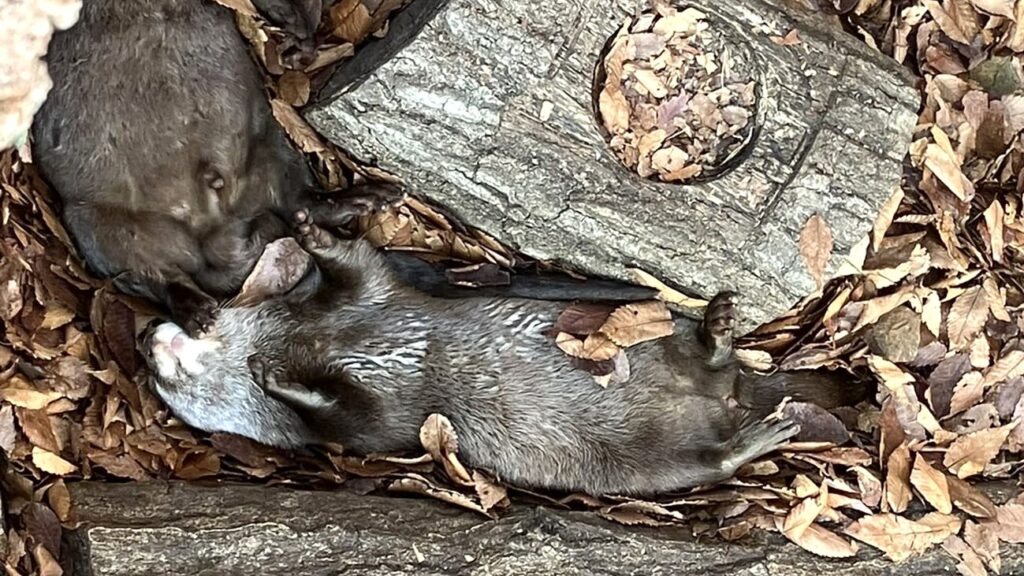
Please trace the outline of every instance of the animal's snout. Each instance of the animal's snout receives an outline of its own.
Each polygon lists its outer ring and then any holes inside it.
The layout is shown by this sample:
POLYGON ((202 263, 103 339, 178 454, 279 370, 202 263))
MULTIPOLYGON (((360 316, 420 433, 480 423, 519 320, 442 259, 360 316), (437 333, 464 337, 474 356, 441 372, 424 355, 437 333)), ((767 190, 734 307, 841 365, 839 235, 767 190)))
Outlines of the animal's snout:
POLYGON ((172 323, 162 323, 147 334, 144 343, 153 367, 161 377, 168 378, 178 375, 179 371, 187 375, 197 375, 204 372, 204 367, 200 361, 200 356, 205 352, 212 350, 217 347, 216 343, 209 341, 193 339, 187 335, 181 327, 172 323))

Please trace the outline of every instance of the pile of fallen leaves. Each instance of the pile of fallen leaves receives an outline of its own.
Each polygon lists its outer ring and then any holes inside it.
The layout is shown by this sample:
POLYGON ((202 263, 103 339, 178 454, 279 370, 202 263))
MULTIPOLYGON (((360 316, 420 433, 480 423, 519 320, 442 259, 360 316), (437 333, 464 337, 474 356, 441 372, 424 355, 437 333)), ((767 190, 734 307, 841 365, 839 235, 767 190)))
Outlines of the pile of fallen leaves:
MULTIPOLYGON (((792 311, 745 338, 742 358, 757 365, 792 370, 830 367, 878 384, 874 402, 828 411, 791 403, 781 410, 805 423, 799 442, 743 467, 735 479, 653 501, 573 495, 534 495, 554 505, 593 509, 606 518, 629 524, 686 524, 696 534, 739 540, 755 528, 779 532, 807 550, 829 557, 849 557, 866 543, 897 561, 941 546, 966 576, 1000 571, 1000 545, 1024 542, 1024 496, 993 498, 988 482, 1013 487, 1020 474, 1024 432, 1024 279, 1020 273, 1024 248, 1024 211, 1021 200, 1024 114, 1019 51, 1024 51, 1024 3, 1007 0, 841 1, 829 16, 919 73, 925 99, 903 186, 883 207, 871 234, 855 247, 838 277, 792 311)), ((9 150, 0 156, 0 444, 11 463, 3 478, 6 517, 0 553, 8 573, 59 574, 60 523, 74 524, 74 510, 65 482, 82 479, 223 478, 313 486, 346 482, 368 490, 418 492, 491 515, 509 502, 508 490, 484 474, 459 463, 457 432, 441 415, 430 417, 421 434, 425 454, 356 457, 327 446, 314 455, 283 453, 228 434, 201 435, 173 419, 141 383, 134 333, 152 312, 143 304, 117 294, 82 270, 51 207, 52 197, 32 167, 9 150)), ((520 260, 490 237, 464 228, 422 203, 413 201, 362 222, 374 242, 468 262, 514 265, 520 260)), ((604 310, 560 323, 561 347, 572 355, 604 366, 608 386, 622 373, 621 348, 630 344, 609 321, 615 312, 604 310)), ((298 144, 313 156, 325 182, 343 183, 341 167, 383 177, 351 163, 303 122, 285 85, 302 87, 303 81, 283 81, 284 73, 274 76, 276 113, 298 144)), ((800 248, 812 269, 832 251, 828 223, 819 217, 808 222, 800 248)), ((275 32, 256 25, 265 49, 275 32)), ((799 50, 799 34, 789 33, 784 44, 799 50)))
POLYGON ((599 115, 610 137, 609 145, 627 167, 646 178, 655 177, 668 182, 684 182, 700 175, 713 176, 749 142, 753 132, 757 96, 750 66, 741 50, 729 46, 717 28, 711 26, 703 12, 693 7, 680 10, 666 2, 656 4, 654 11, 642 14, 623 27, 612 41, 602 67, 604 78, 598 101, 599 115))

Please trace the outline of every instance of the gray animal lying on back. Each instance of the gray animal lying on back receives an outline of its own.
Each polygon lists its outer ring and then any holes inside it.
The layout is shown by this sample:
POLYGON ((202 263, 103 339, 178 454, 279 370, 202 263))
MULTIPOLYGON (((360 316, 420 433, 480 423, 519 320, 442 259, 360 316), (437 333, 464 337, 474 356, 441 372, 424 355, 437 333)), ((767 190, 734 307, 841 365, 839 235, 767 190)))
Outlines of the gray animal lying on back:
POLYGON ((291 295, 250 307, 222 310, 207 337, 193 340, 174 324, 162 324, 149 334, 144 345, 157 393, 182 420, 200 429, 236 433, 270 445, 288 447, 331 441, 358 453, 417 450, 420 424, 433 412, 448 416, 460 437, 460 456, 467 464, 494 472, 502 480, 519 486, 584 491, 594 494, 643 494, 663 492, 726 479, 743 464, 773 450, 798 431, 791 420, 761 420, 785 394, 828 407, 859 400, 856 387, 819 374, 755 375, 740 370, 733 353, 734 296, 726 292, 713 299, 701 325, 686 324, 671 337, 630 347, 631 380, 602 390, 585 371, 574 368, 546 334, 563 307, 558 304, 525 299, 475 298, 443 300, 413 292, 395 280, 368 243, 336 239, 300 214, 300 238, 320 269, 291 295))

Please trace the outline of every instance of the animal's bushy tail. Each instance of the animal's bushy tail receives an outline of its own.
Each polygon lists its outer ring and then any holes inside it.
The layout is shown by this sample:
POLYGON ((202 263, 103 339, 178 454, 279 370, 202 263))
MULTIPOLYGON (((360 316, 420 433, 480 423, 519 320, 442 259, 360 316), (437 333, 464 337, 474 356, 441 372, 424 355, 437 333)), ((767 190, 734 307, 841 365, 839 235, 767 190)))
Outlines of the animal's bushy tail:
POLYGON ((856 404, 869 396, 871 390, 867 384, 846 373, 831 371, 808 371, 777 372, 767 375, 745 372, 741 374, 737 388, 737 400, 740 405, 755 411, 770 411, 787 396, 794 401, 813 403, 824 408, 832 408, 856 404))

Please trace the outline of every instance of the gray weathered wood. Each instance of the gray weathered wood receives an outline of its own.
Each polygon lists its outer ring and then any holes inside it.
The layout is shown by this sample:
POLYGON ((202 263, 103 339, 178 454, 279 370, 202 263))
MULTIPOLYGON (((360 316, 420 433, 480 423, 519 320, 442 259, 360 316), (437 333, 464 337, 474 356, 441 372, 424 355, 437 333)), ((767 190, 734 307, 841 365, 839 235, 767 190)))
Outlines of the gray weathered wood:
MULTIPOLYGON (((833 272, 844 254, 869 229, 878 207, 899 183, 902 162, 917 115, 918 97, 908 72, 818 16, 776 0, 744 0, 697 4, 738 50, 749 53, 758 71, 760 133, 745 160, 737 168, 713 181, 691 186, 666 185, 640 179, 623 168, 607 148, 593 115, 592 80, 601 49, 637 6, 636 0, 449 0, 416 0, 424 15, 436 14, 419 34, 375 71, 358 57, 331 85, 338 86, 360 78, 332 99, 312 108, 306 116, 319 130, 363 160, 377 164, 401 176, 413 192, 445 204, 469 224, 477 226, 533 256, 558 260, 596 274, 625 277, 624 265, 633 264, 706 296, 722 288, 735 288, 746 296, 753 321, 769 319, 815 288, 798 255, 797 237, 808 217, 820 211, 835 233, 836 253, 828 271, 833 272), (802 44, 779 47, 769 38, 798 28, 802 44), (546 123, 537 117, 545 100, 555 105, 546 123)), ((397 50, 370 50, 363 55, 371 59, 397 50)))
MULTIPOLYGON (((431 500, 360 496, 342 491, 306 492, 255 486, 203 486, 180 483, 84 483, 70 486, 81 528, 65 538, 65 556, 75 560, 74 576, 251 576, 392 575, 443 576, 552 574, 556 575, 699 574, 713 576, 863 576, 867 575, 918 576, 955 573, 953 561, 937 547, 898 566, 864 546, 858 559, 828 560, 802 551, 779 536, 759 532, 731 545, 719 539, 694 540, 683 528, 631 528, 605 521, 592 514, 518 505, 495 521, 431 500)), ((1024 546, 1002 546, 1003 574, 1024 574, 1024 546)))

